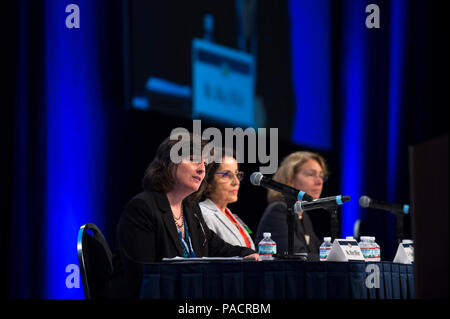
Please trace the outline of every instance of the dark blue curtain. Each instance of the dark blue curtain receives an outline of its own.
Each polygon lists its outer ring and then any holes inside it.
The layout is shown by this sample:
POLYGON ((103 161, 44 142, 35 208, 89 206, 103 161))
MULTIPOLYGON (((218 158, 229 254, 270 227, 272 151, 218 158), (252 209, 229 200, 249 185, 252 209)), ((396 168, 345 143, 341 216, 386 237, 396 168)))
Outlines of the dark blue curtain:
MULTIPOLYGON (((408 75, 406 72, 410 57, 407 49, 413 39, 408 36, 408 28, 412 11, 408 1, 397 0, 372 2, 368 1, 341 1, 338 10, 338 31, 336 43, 339 48, 335 69, 339 75, 336 91, 336 103, 340 118, 339 129, 342 176, 342 192, 351 196, 353 200, 342 209, 342 236, 352 235, 354 223, 358 219, 362 220, 363 226, 362 232, 375 237, 383 249, 382 253, 385 260, 392 260, 396 247, 395 219, 387 212, 364 209, 358 206, 359 197, 366 194, 373 198, 392 202, 409 203, 408 174, 408 143, 406 122, 407 110, 406 92, 408 75), (379 9, 380 28, 367 28, 365 22, 370 13, 365 10, 369 4, 376 4, 379 9)), ((410 64, 414 70, 423 66, 410 64)))
MULTIPOLYGON (((438 8, 433 4, 426 4, 421 1, 361 1, 356 4, 352 1, 345 1, 334 3, 338 7, 337 16, 337 24, 340 34, 336 36, 335 45, 338 49, 334 70, 338 76, 335 90, 338 115, 337 130, 339 134, 340 167, 342 191, 352 196, 352 201, 342 209, 342 236, 352 235, 354 222, 358 217, 362 222, 362 232, 376 237, 382 248, 382 256, 384 260, 392 260, 396 252, 398 235, 396 227, 398 222, 395 216, 385 211, 358 208, 358 200, 361 195, 366 194, 375 199, 406 204, 410 204, 410 186, 408 147, 427 140, 432 136, 445 134, 448 130, 442 120, 444 109, 440 108, 436 98, 432 104, 430 84, 442 81, 438 76, 432 77, 430 73, 435 62, 430 39, 439 30, 432 27, 431 16, 438 8), (380 11, 380 29, 366 29, 363 23, 368 14, 363 9, 370 3, 378 4, 380 11)), ((403 238, 412 238, 411 214, 401 219, 404 225, 403 238)))
POLYGON ((72 273, 70 265, 78 265, 76 246, 76 235, 80 226, 88 222, 95 223, 107 232, 106 222, 109 204, 106 184, 112 181, 106 174, 111 164, 106 157, 108 150, 113 143, 105 137, 114 137, 116 133, 109 131, 115 112, 123 100, 120 84, 113 84, 111 77, 122 78, 123 69, 110 67, 122 61, 121 40, 111 45, 116 38, 122 38, 121 1, 76 1, 80 11, 80 28, 67 28, 66 17, 73 12, 65 10, 72 1, 31 1, 23 0, 9 5, 11 17, 11 57, 15 68, 11 70, 12 87, 11 108, 5 121, 9 120, 7 163, 11 188, 5 201, 9 210, 4 243, 8 243, 8 295, 17 298, 83 298, 83 289, 68 288, 66 280, 72 273))

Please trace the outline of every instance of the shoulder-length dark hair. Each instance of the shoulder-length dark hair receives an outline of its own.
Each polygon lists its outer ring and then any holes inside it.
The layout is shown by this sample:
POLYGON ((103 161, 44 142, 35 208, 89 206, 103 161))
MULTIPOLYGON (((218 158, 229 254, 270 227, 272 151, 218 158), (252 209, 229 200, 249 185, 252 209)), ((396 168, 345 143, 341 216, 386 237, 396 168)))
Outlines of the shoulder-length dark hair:
MULTIPOLYGON (((159 146, 157 150, 154 158, 147 168, 142 181, 142 187, 146 190, 155 190, 166 193, 172 191, 175 181, 174 172, 178 164, 173 162, 171 158, 171 150, 173 146, 181 141, 188 139, 189 143, 190 155, 194 154, 194 135, 191 133, 187 133, 183 134, 179 134, 177 139, 170 139, 170 137, 166 138, 159 146)), ((201 151, 202 151, 207 142, 202 140, 201 141, 201 151)), ((181 156, 180 150, 179 148, 179 156, 181 156)))
POLYGON ((192 194, 190 197, 192 200, 198 202, 203 201, 210 197, 213 192, 215 191, 214 186, 214 177, 225 157, 231 157, 236 159, 236 153, 234 149, 221 149, 221 161, 213 161, 208 164, 206 168, 206 172, 204 180, 203 187, 199 187, 198 191, 192 194))

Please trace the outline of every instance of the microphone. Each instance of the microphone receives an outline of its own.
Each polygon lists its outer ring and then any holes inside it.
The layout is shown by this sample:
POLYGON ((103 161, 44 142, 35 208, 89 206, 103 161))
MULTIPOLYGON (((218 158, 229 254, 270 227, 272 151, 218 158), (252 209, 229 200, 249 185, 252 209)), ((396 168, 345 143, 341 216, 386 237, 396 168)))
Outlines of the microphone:
POLYGON ((350 196, 345 196, 339 195, 337 196, 328 197, 324 198, 320 198, 309 202, 299 201, 297 201, 294 206, 294 212, 298 214, 299 212, 323 208, 321 209, 334 208, 350 200, 350 196))
POLYGON ((391 203, 380 201, 374 200, 367 196, 361 196, 359 200, 359 205, 364 208, 371 208, 385 210, 389 211, 402 218, 404 214, 408 214, 409 212, 409 205, 404 205, 391 203))
POLYGON ((286 197, 288 197, 296 201, 298 200, 311 201, 314 199, 305 192, 275 181, 272 179, 263 176, 263 174, 259 172, 253 172, 250 177, 250 181, 253 185, 260 186, 282 193, 286 197))

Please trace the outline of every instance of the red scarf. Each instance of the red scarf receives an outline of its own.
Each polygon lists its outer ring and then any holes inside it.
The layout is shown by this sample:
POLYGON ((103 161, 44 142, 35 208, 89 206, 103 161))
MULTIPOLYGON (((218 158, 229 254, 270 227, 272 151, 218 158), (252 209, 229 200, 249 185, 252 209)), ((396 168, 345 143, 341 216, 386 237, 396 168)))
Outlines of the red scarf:
POLYGON ((225 208, 225 212, 217 206, 217 203, 216 205, 222 213, 226 214, 225 215, 238 229, 245 242, 247 248, 251 248, 251 245, 245 232, 228 209, 229 208, 225 208))

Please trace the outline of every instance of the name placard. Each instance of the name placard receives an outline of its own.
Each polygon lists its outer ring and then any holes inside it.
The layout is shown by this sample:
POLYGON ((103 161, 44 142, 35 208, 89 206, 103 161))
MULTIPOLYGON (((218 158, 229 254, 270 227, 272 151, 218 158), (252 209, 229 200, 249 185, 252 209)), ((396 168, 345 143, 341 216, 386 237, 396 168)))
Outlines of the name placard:
POLYGON ((363 261, 365 260, 356 240, 339 239, 335 239, 328 257, 325 261, 363 261))
POLYGON ((400 243, 398 247, 397 252, 394 258, 393 262, 407 264, 412 264, 414 261, 414 244, 412 243, 400 243))

